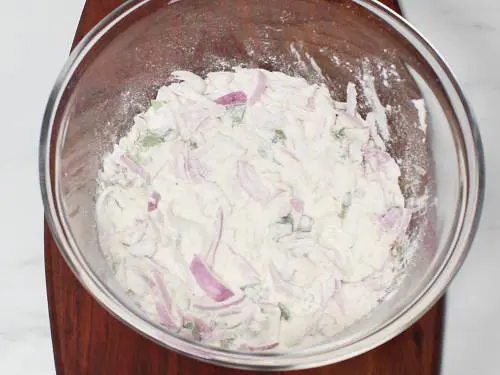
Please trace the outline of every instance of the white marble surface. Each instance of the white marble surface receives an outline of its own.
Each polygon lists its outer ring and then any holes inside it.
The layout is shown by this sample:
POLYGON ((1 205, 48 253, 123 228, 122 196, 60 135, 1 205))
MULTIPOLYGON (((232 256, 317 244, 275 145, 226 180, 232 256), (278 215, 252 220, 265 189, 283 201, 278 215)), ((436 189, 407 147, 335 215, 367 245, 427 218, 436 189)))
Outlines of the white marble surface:
MULTIPOLYGON (((46 299, 43 263, 42 209, 38 188, 37 165, 37 147, 40 121, 47 96, 58 71, 67 55, 84 0, 26 0, 22 1, 6 1, 2 6, 0 28, 0 97, 3 132, 0 138, 0 222, 1 233, 0 270, 0 374, 49 375, 54 373, 46 299)), ((500 216, 496 214, 500 203, 500 179, 495 172, 500 169, 497 143, 500 139, 500 126, 496 120, 496 109, 500 102, 500 2, 495 0, 401 0, 407 18, 415 24, 442 53, 449 62, 462 84, 476 114, 483 138, 487 168, 487 182, 486 201, 480 228, 471 252, 462 270, 451 286, 449 294, 443 366, 443 375, 494 375, 500 373, 497 357, 500 353, 500 300, 496 278, 500 261, 500 251, 496 251, 500 238, 500 216)))
POLYGON ((38 185, 37 154, 39 129, 42 115, 49 91, 68 53, 84 0, 24 0, 20 1, 2 1, 0 9, 0 107, 2 111, 0 123, 2 131, 0 138, 0 329, 0 374, 10 375, 55 374, 54 370, 46 298, 43 261, 42 208, 38 185))

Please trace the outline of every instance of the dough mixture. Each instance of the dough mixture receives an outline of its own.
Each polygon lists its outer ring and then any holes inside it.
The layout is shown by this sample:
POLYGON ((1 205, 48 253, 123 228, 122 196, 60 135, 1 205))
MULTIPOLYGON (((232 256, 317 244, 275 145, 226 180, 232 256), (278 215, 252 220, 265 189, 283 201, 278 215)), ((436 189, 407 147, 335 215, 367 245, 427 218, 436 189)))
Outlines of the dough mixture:
POLYGON ((136 116, 132 128, 103 160, 96 209, 98 227, 102 248, 119 282, 148 317, 182 336, 224 348, 251 351, 265 351, 324 341, 365 316, 386 296, 401 268, 401 252, 411 215, 398 184, 400 169, 388 152, 380 136, 376 116, 368 115, 365 121, 357 112, 355 84, 347 85, 347 103, 333 102, 326 86, 308 83, 305 79, 259 69, 235 68, 234 72, 212 72, 204 79, 186 70, 172 73, 172 83, 160 89, 148 110, 136 116))

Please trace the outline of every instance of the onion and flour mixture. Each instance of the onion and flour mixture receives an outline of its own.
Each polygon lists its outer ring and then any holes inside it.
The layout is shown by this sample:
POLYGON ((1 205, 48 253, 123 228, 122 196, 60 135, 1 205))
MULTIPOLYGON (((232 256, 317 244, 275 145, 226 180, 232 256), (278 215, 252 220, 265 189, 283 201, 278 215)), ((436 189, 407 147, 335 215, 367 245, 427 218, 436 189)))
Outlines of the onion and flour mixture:
POLYGON ((347 103, 334 102, 325 86, 308 84, 304 79, 258 69, 237 69, 233 72, 212 72, 205 79, 186 71, 173 72, 173 84, 161 88, 148 110, 136 116, 133 128, 104 159, 99 178, 97 217, 101 245, 118 281, 149 317, 182 336, 225 348, 253 351, 261 351, 323 341, 368 314, 386 295, 401 268, 400 250, 411 215, 398 184, 400 169, 385 149, 374 115, 363 120, 356 110, 356 90, 353 84, 347 86, 347 103))

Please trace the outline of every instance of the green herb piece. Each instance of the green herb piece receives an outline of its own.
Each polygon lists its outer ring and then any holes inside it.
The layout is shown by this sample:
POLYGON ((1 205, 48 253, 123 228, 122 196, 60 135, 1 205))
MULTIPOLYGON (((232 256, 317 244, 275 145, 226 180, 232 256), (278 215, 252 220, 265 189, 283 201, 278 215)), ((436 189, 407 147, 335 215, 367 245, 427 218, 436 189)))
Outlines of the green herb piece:
POLYGON ((342 219, 344 219, 346 215, 347 211, 349 207, 349 205, 345 202, 343 202, 341 207, 341 211, 338 216, 342 219))
POLYGON ((199 328, 196 323, 190 321, 183 323, 183 328, 190 330, 194 339, 199 341, 200 339, 201 341, 201 336, 199 330, 199 328))
POLYGON ((156 100, 152 100, 151 103, 151 107, 156 111, 163 107, 166 103, 167 102, 156 100))
POLYGON ((233 342, 234 342, 235 338, 227 338, 220 341, 220 347, 224 349, 228 349, 233 342))
POLYGON ((281 313, 280 315, 280 319, 283 320, 287 321, 291 320, 291 313, 290 311, 283 303, 279 302, 278 304, 278 308, 279 308, 281 313))
POLYGON ((274 131, 274 135, 272 139, 272 143, 276 143, 285 141, 287 139, 285 134, 282 129, 277 129, 274 131))
POLYGON ((342 202, 341 209, 340 213, 338 214, 339 218, 344 219, 351 204, 352 199, 350 193, 349 193, 344 201, 342 202))
POLYGON ((257 150, 259 155, 263 158, 268 158, 268 155, 266 150, 262 148, 260 148, 257 150))
POLYGON ((141 165, 141 166, 146 164, 148 162, 147 158, 146 158, 142 156, 138 153, 134 155, 130 155, 130 157, 136 164, 141 165))
POLYGON ((192 335, 194 340, 200 341, 201 339, 201 337, 198 326, 195 324, 194 323, 192 330, 191 328, 192 335))
POLYGON ((405 251, 406 250, 402 247, 404 246, 398 246, 396 249, 396 253, 398 258, 402 259, 404 255, 405 251))
POLYGON ((307 215, 303 215, 300 220, 298 228, 298 231, 303 232, 311 232, 314 221, 311 217, 307 215))
MULTIPOLYGON (((176 250, 180 251, 181 245, 182 245, 182 241, 183 239, 181 234, 180 234, 176 236, 175 241, 175 246, 176 250)), ((176 184, 177 186, 177 183, 176 184)))
POLYGON ((282 166, 282 162, 281 164, 273 155, 272 161, 278 165, 282 166))
POLYGON ((333 129, 331 133, 333 138, 338 141, 341 141, 346 138, 346 128, 344 128, 334 131, 333 129))
POLYGON ((293 219, 290 214, 289 215, 282 217, 276 222, 279 224, 293 224, 293 219))
POLYGON ((232 125, 233 127, 242 123, 243 121, 246 110, 246 106, 237 106, 231 110, 232 125))
POLYGON ((252 288, 259 285, 259 283, 251 283, 253 284, 249 284, 241 286, 240 289, 241 291, 245 292, 246 289, 252 288))
POLYGON ((156 135, 151 134, 147 134, 149 135, 144 136, 140 141, 141 146, 148 148, 154 147, 164 142, 164 138, 156 135))

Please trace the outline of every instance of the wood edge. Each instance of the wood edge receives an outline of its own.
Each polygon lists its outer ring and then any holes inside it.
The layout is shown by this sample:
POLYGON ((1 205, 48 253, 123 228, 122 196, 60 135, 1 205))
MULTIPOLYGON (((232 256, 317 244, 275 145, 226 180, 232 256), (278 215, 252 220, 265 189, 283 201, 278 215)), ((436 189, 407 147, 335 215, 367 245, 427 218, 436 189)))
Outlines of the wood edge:
POLYGON ((58 304, 57 303, 54 290, 55 286, 53 277, 54 273, 54 267, 52 255, 51 253, 54 249, 52 245, 55 244, 48 224, 44 217, 44 248, 45 270, 46 284, 47 298, 51 337, 56 374, 63 374, 63 364, 61 356, 61 344, 62 340, 60 340, 59 325, 54 323, 58 320, 56 320, 58 304))
POLYGON ((432 356, 432 363, 431 365, 433 374, 439 375, 442 374, 442 362, 443 346, 445 335, 445 320, 447 304, 446 301, 446 295, 443 295, 436 303, 433 307, 437 307, 437 316, 434 322, 435 327, 434 332, 434 340, 435 349, 432 356))
POLYGON ((89 12, 90 2, 86 0, 84 6, 80 15, 79 21, 71 47, 71 52, 75 49, 78 44, 85 36, 90 30, 91 29, 85 30, 88 28, 84 27, 86 16, 89 12))

